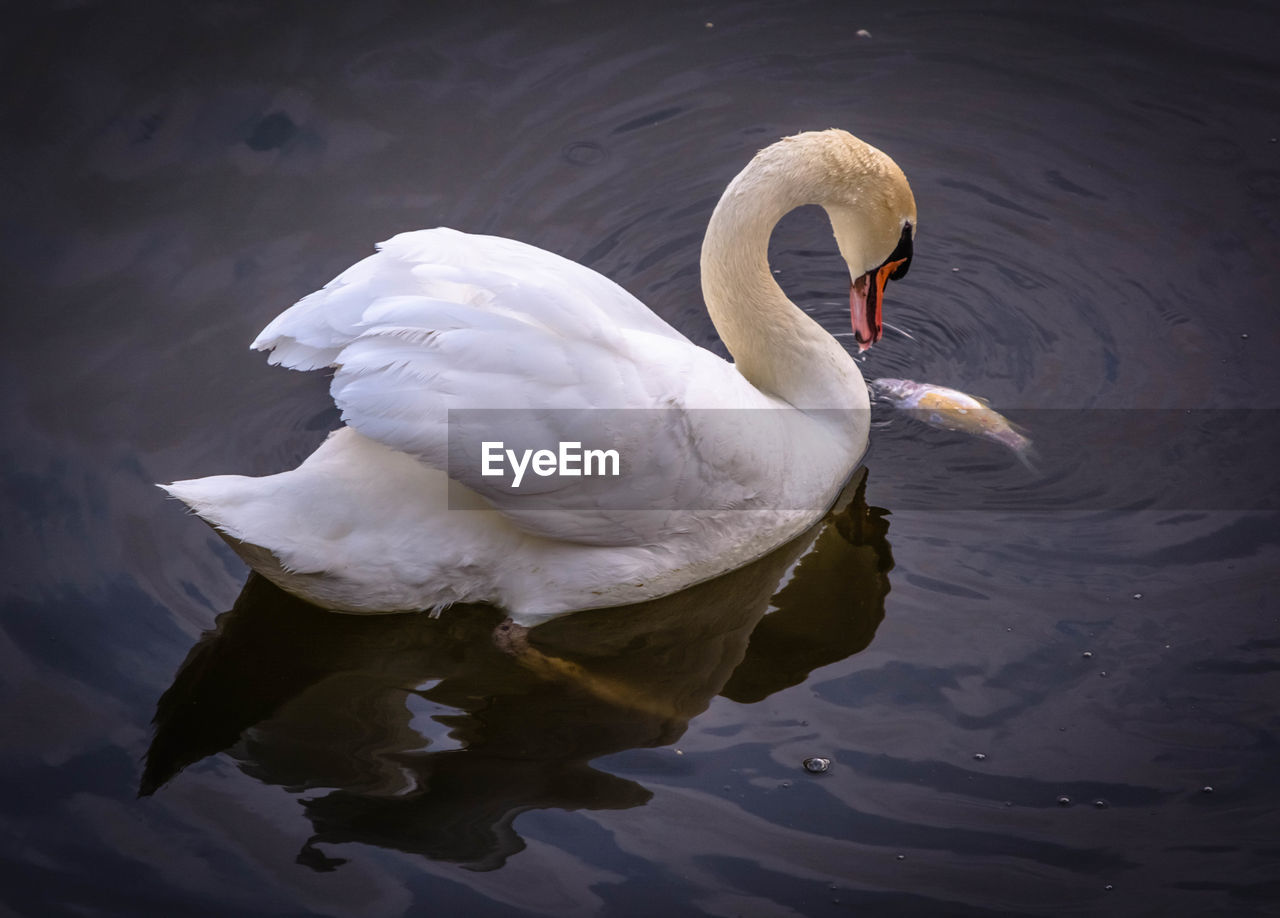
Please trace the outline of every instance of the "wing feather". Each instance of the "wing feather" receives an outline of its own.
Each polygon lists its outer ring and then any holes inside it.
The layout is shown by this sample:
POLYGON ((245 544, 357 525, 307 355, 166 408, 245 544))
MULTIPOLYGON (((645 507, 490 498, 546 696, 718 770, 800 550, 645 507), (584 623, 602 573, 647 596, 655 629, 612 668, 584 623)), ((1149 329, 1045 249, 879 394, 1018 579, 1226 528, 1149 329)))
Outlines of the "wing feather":
POLYGON ((710 493, 721 508, 748 507, 761 490, 761 477, 784 472, 762 457, 779 451, 750 448, 751 437, 729 436, 688 406, 706 402, 759 409, 771 405, 728 364, 686 339, 613 282, 574 262, 518 242, 439 229, 399 235, 271 322, 252 346, 272 350, 271 362, 298 369, 336 367, 330 390, 345 422, 366 436, 436 467, 482 496, 526 531, 563 540, 617 545, 659 541, 688 522, 687 510, 710 493), (551 446, 562 442, 609 443, 627 459, 625 479, 529 480, 523 490, 482 474, 474 449, 484 440, 551 446))

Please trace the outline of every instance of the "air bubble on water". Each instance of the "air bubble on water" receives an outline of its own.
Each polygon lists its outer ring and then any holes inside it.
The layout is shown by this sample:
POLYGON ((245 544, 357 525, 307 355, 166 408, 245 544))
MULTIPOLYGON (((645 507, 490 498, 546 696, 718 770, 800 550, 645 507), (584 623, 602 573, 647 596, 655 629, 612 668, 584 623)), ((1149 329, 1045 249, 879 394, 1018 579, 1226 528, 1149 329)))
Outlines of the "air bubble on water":
POLYGON ((985 753, 975 753, 972 758, 977 761, 985 761, 987 757, 985 753))
POLYGON ((591 141, 575 141, 564 147, 561 152, 562 159, 576 166, 594 166, 608 158, 608 153, 602 145, 591 141))
POLYGON ((1214 789, 1212 786, 1207 785, 1201 788, 1201 792, 1207 794, 1213 793, 1214 789))
POLYGON ((1132 593, 1132 598, 1135 600, 1141 600, 1143 597, 1143 593, 1139 592, 1132 593))
POLYGON ((804 759, 803 764, 804 769, 810 773, 819 774, 827 772, 831 765, 831 759, 818 756, 812 756, 804 759))
POLYGON ((1070 797, 1065 795, 1057 797, 1057 804, 1062 807, 1067 807, 1072 805, 1072 801, 1070 797))
POLYGON ((1099 798, 1093 801, 1093 806, 1098 809, 1103 809, 1108 808, 1109 804, 1105 799, 1099 798))
POLYGON ((1090 659, 1093 655, 1091 651, 1084 651, 1082 654, 1082 658, 1086 659, 1090 659))

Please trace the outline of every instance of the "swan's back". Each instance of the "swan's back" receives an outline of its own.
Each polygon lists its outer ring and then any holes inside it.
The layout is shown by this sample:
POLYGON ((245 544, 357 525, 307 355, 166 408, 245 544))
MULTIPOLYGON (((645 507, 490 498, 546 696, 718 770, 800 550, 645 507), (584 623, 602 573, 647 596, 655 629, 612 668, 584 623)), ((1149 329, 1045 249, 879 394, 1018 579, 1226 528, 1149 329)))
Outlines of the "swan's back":
POLYGON ((782 431, 767 439, 759 422, 740 418, 738 437, 725 430, 736 422, 704 413, 702 408, 765 410, 778 403, 752 388, 728 363, 692 343, 614 283, 582 265, 516 241, 439 229, 402 234, 273 321, 253 345, 273 349, 272 360, 290 367, 334 366, 331 392, 345 423, 365 437, 441 471, 483 498, 529 535, 596 546, 658 544, 690 526, 672 511, 758 507, 785 469, 774 442, 789 439, 782 431), (542 483, 530 474, 521 488, 483 473, 477 451, 483 442, 542 446, 599 441, 604 434, 622 459, 623 480, 601 477, 542 483))
MULTIPOLYGON (((642 332, 681 341, 688 340, 617 284, 597 272, 551 252, 510 239, 440 228, 402 233, 378 245, 377 252, 352 266, 319 290, 307 296, 275 318, 252 343, 254 349, 270 351, 269 362, 304 371, 335 365, 342 350, 363 335, 370 334, 408 298, 447 303, 470 311, 466 320, 483 324, 480 316, 502 317, 574 339, 607 341, 618 331, 642 332)), ((463 321, 455 309, 453 325, 463 321)))

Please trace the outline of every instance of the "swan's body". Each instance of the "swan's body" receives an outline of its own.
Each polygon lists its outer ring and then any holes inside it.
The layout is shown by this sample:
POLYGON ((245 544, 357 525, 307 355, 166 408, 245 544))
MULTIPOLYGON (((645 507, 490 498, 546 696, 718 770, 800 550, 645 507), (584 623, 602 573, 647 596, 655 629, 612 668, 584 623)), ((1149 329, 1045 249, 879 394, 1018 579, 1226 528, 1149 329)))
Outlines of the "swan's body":
POLYGON ((331 390, 346 423, 297 469, 263 478, 224 475, 165 486, 224 534, 249 564, 285 589, 322 606, 350 612, 438 609, 458 601, 493 601, 526 625, 575 609, 611 606, 660 596, 744 564, 795 536, 825 511, 866 449, 868 393, 851 354, 783 295, 767 266, 767 242, 776 220, 792 208, 813 202, 825 206, 853 280, 854 330, 865 348, 879 336, 879 299, 886 277, 904 272, 916 215, 910 188, 890 158, 842 131, 791 137, 762 151, 730 185, 713 214, 702 252, 703 288, 708 310, 735 362, 731 364, 695 345, 611 281, 580 265, 520 242, 438 229, 403 234, 273 320, 252 346, 273 351, 271 361, 296 369, 336 368, 331 390), (627 465, 626 479, 584 478, 537 492, 507 488, 458 456, 459 426, 447 426, 451 408, 480 440, 509 440, 511 417, 538 444, 588 440, 606 430, 627 465), (508 416, 455 412, 475 408, 514 409, 508 416))

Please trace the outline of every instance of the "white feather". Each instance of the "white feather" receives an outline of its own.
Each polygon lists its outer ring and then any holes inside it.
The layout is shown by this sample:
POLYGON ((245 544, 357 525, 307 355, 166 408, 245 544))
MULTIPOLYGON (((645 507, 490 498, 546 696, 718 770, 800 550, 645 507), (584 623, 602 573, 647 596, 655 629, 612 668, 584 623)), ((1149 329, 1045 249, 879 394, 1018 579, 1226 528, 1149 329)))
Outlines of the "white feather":
MULTIPOLYGON (((227 536, 249 563, 285 588, 314 602, 346 611, 435 610, 461 600, 499 602, 525 625, 577 608, 612 605, 658 596, 750 561, 802 530, 823 512, 865 449, 867 393, 853 359, 777 290, 763 257, 742 259, 762 212, 768 226, 812 191, 811 173, 830 183, 835 207, 845 199, 910 202, 910 194, 853 195, 845 186, 865 181, 866 162, 892 161, 848 135, 832 131, 795 138, 764 151, 725 194, 703 252, 704 276, 742 275, 705 291, 716 320, 739 309, 721 331, 739 367, 696 346, 613 282, 572 261, 519 242, 440 229, 403 233, 276 318, 253 343, 275 362, 296 369, 335 367, 331 390, 345 424, 296 470, 261 478, 220 476, 164 486, 227 536), (603 435, 625 462, 625 476, 530 482, 523 490, 481 474, 472 444, 485 440, 546 444, 599 441, 603 435), (833 159, 818 153, 834 145, 849 156, 849 174, 830 175, 833 159), (798 178, 779 177, 770 152, 782 147, 798 178)), ((913 209, 865 215, 884 232, 859 229, 860 260, 884 260, 913 209)), ((840 238, 842 253, 859 247, 840 238)))

